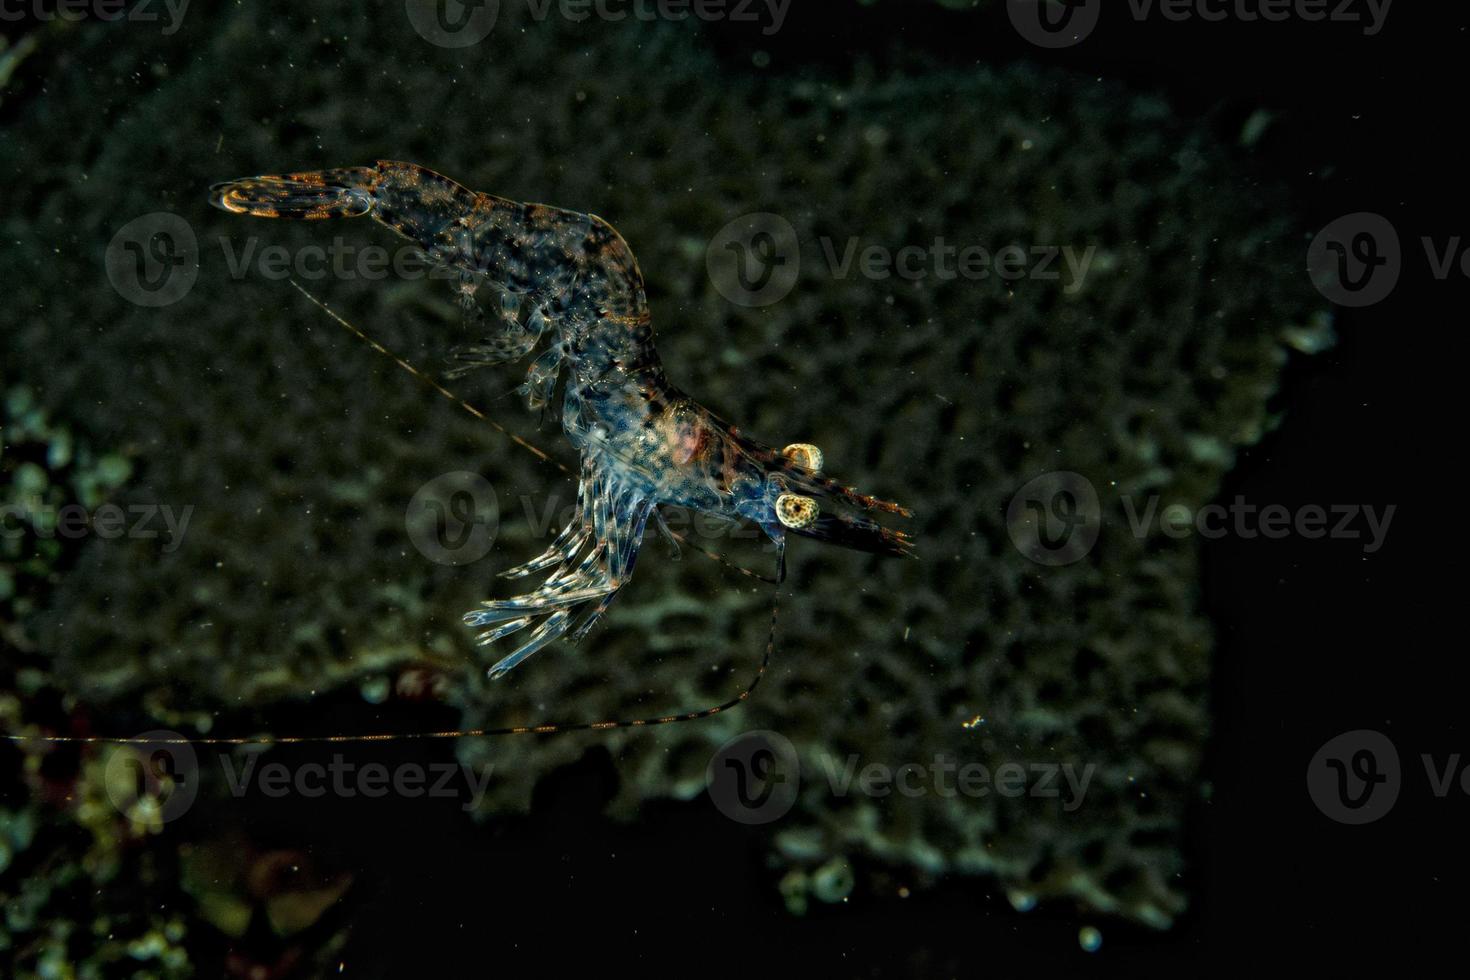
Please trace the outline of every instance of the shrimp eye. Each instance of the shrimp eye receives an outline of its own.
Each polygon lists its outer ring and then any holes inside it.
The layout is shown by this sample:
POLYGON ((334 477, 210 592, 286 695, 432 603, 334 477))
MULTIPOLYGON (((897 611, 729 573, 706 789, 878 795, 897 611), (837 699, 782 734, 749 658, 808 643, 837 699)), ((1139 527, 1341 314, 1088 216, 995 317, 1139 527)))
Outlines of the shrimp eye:
POLYGON ((782 454, 800 465, 812 471, 820 471, 822 467, 824 458, 820 449, 815 445, 803 443, 795 443, 785 447, 782 454))
POLYGON ((779 495, 775 504, 775 509, 778 520, 786 527, 799 530, 811 526, 817 519, 819 512, 818 502, 812 498, 788 493, 779 495))

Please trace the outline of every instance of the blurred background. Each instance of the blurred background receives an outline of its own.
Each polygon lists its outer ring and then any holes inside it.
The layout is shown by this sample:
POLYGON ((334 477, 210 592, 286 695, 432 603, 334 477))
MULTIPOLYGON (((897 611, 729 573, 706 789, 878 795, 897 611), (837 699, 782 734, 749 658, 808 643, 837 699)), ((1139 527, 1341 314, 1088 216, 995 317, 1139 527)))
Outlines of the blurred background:
MULTIPOLYGON (((907 0, 708 4, 408 1, 340 8, 282 3, 7 8, 0 74, 4 315, 0 359, 0 717, 15 740, 0 746, 0 972, 17 976, 396 976, 415 969, 491 970, 595 949, 603 963, 695 971, 937 976, 1237 969, 1268 943, 1299 945, 1338 969, 1447 923, 1461 876, 1453 850, 1434 846, 1465 814, 1453 729, 1457 692, 1429 619, 1455 580, 1408 550, 1446 457, 1432 364, 1455 365, 1447 290, 1462 273, 1463 191, 1436 136, 1452 126, 1462 15, 1350 3, 1320 21, 1309 3, 1267 20, 1245 5, 1191 7, 907 0), (569 476, 444 400, 338 326, 290 281, 431 374, 468 341, 452 289, 372 222, 260 222, 209 208, 210 184, 253 174, 411 160, 488 193, 600 214, 624 233, 646 276, 658 347, 673 383, 759 440, 818 444, 837 479, 913 508, 919 561, 885 560, 796 540, 779 590, 737 572, 775 570, 759 535, 671 513, 676 528, 724 562, 648 537, 634 581, 586 641, 551 646, 496 683, 459 615, 518 589, 494 576, 540 552, 576 499, 569 476), (773 663, 749 703, 710 719, 643 730, 430 741, 116 747, 47 742, 45 736, 324 736, 651 717, 719 704, 748 683, 770 643, 773 663), (1339 758, 1360 780, 1333 803, 1331 765, 1339 758), (1287 514, 1284 534, 1261 534, 1266 507, 1287 514), (1321 535, 1300 530, 1312 507, 1330 518, 1321 535)), ((507 364, 451 383, 512 433, 575 466, 554 414, 538 418, 512 393, 525 368, 507 364)))

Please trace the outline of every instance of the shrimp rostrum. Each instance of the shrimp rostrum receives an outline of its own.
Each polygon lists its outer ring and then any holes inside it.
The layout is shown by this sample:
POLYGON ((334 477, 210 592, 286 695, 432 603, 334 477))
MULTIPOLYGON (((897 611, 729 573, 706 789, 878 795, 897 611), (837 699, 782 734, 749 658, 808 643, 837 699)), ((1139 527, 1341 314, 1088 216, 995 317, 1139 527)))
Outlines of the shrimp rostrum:
POLYGON ((497 678, 560 636, 579 640, 598 622, 631 575, 648 520, 667 533, 658 505, 674 505, 757 524, 776 545, 780 578, 788 533, 881 555, 912 555, 910 537, 866 517, 873 512, 910 516, 900 505, 866 496, 823 475, 822 453, 811 444, 795 443, 779 451, 750 439, 669 383, 655 351, 643 277, 628 245, 611 225, 597 216, 477 193, 416 164, 382 161, 375 165, 247 178, 212 187, 212 204, 232 213, 297 220, 369 216, 407 238, 433 263, 453 271, 467 317, 477 324, 481 317, 474 293, 488 283, 498 294, 498 318, 482 342, 455 350, 455 373, 527 358, 542 346, 519 389, 533 410, 546 410, 563 375, 562 425, 580 455, 580 482, 574 515, 542 554, 502 574, 514 580, 545 572, 541 586, 512 598, 488 600, 463 617, 484 645, 518 634, 521 643, 489 670, 497 678))

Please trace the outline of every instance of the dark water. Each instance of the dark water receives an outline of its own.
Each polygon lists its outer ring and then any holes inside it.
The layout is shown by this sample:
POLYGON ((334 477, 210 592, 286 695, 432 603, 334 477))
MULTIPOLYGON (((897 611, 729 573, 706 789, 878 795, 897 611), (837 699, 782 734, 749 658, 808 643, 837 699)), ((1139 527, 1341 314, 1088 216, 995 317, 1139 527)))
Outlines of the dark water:
POLYGON ((1432 367, 1457 363, 1449 291, 1459 274, 1464 195, 1440 134, 1452 129, 1463 23, 1349 3, 1335 20, 1172 17, 1109 4, 1094 29, 1079 6, 1075 45, 1033 44, 1027 4, 906 2, 732 6, 681 19, 660 6, 501 3, 477 8, 394 2, 350 10, 289 4, 25 13, 8 21, 0 167, 4 180, 0 617, 4 792, 0 808, 3 973, 20 976, 284 976, 479 973, 598 955, 598 966, 729 973, 947 976, 1235 970, 1286 943, 1341 971, 1450 921, 1462 878, 1453 648, 1432 630, 1457 558, 1453 526, 1432 565, 1409 549, 1451 477, 1432 367), (774 574, 776 554, 759 529, 666 514, 688 541, 678 557, 650 530, 634 578, 586 640, 550 645, 499 681, 484 674, 516 641, 478 650, 462 612, 534 586, 495 577, 540 552, 573 511, 575 458, 554 411, 539 419, 515 392, 524 364, 494 366, 448 384, 506 431, 470 416, 333 322, 292 281, 402 358, 442 376, 449 350, 493 330, 500 303, 483 288, 484 327, 463 325, 450 277, 428 273, 387 229, 367 221, 263 221, 210 208, 209 185, 249 175, 410 160, 484 192, 603 216, 638 256, 663 364, 675 384, 757 440, 818 444, 835 479, 911 508, 916 562, 793 540, 779 589, 738 571, 774 574), (748 684, 770 651, 756 693, 732 710, 672 725, 553 734, 281 744, 281 738, 416 733, 661 717, 722 704, 748 684), (154 743, 135 750, 54 738, 258 738, 254 745, 154 743))

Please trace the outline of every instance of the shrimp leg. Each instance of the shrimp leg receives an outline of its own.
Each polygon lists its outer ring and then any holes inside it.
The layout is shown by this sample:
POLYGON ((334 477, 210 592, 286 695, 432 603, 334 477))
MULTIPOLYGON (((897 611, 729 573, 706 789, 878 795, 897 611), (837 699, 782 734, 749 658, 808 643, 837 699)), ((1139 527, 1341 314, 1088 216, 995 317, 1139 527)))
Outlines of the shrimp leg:
POLYGON ((588 608, 569 638, 579 640, 591 630, 629 579, 653 505, 637 487, 621 484, 603 473, 594 456, 586 456, 578 498, 580 507, 546 553, 510 572, 517 577, 555 565, 555 569, 538 589, 509 599, 488 600, 462 618, 469 627, 488 627, 478 636, 479 645, 488 645, 538 623, 522 645, 490 667, 489 676, 497 679, 549 643, 567 634, 577 610, 588 608))

